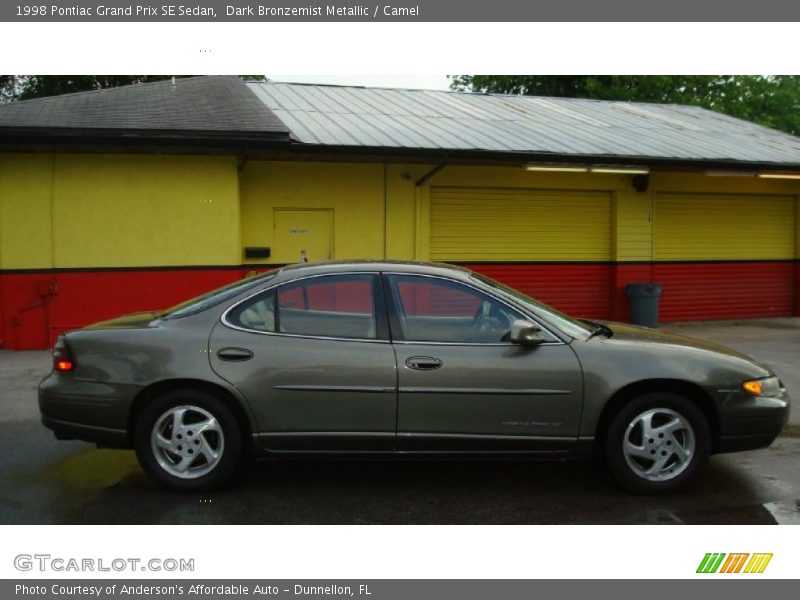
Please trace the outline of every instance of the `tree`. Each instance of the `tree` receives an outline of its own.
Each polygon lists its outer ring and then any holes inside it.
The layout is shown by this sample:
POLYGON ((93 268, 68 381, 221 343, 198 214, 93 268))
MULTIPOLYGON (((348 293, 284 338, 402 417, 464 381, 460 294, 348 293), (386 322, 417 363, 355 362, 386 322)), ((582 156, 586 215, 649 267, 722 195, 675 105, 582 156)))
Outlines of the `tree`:
POLYGON ((674 76, 585 75, 568 76, 487 75, 459 75, 452 78, 451 87, 456 90, 465 91, 600 99, 697 105, 794 134, 800 133, 800 76, 777 75, 773 76, 730 75, 674 76))
POLYGON ((15 81, 15 76, 7 75, 0 75, 0 103, 7 102, 12 100, 15 81))
MULTIPOLYGON (((168 79, 172 77, 168 75, 68 75, 64 76, 18 75, 0 75, 0 102, 8 102, 82 91, 101 89, 139 83, 144 83, 168 79)), ((246 75, 241 77, 246 79, 265 80, 265 76, 246 75)))

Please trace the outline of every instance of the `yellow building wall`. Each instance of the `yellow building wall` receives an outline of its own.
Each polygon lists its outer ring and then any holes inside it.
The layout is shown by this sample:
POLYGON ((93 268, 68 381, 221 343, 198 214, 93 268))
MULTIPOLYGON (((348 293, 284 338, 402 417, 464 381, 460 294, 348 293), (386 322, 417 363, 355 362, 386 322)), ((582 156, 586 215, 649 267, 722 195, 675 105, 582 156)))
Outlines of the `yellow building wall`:
MULTIPOLYGON (((496 187, 593 192, 619 191, 623 195, 630 184, 619 176, 597 175, 577 177, 573 174, 535 173, 519 168, 496 167, 446 166, 420 186, 415 183, 433 168, 435 164, 328 163, 248 161, 241 175, 242 219, 242 238, 244 246, 274 246, 273 213, 277 208, 302 208, 333 209, 335 214, 334 258, 386 258, 402 260, 430 260, 430 187, 496 187)), ((276 264, 282 262, 272 258, 267 260, 252 260, 251 263, 276 264)), ((641 198, 626 198, 633 208, 641 198)), ((626 218, 630 221, 636 218, 636 207, 626 218)), ((646 242, 649 253, 649 237, 646 242)))
POLYGON ((24 269, 51 268, 53 259, 51 210, 52 204, 53 155, 22 155, 0 154, 0 269, 24 269))
MULTIPOLYGON (((799 196, 800 181, 731 177, 714 177, 688 173, 652 173, 648 192, 634 192, 629 176, 532 172, 516 167, 446 166, 420 186, 415 185, 435 164, 407 164, 265 161, 248 161, 238 170, 235 157, 73 154, 0 154, 0 269, 12 269, 228 265, 277 263, 274 259, 245 261, 244 246, 275 246, 274 211, 281 208, 326 209, 333 211, 333 258, 340 259, 359 258, 430 259, 430 188, 475 187, 611 193, 611 261, 646 262, 653 260, 654 200, 659 194, 683 193, 782 196, 799 196)), ((794 256, 800 257, 796 241, 794 256)))
POLYGON ((614 224, 614 232, 612 236, 612 252, 613 260, 624 262, 652 261, 653 249, 652 222, 652 195, 649 191, 645 192, 637 192, 628 184, 617 191, 615 195, 614 224))
MULTIPOLYGON (((623 262, 648 262, 654 259, 654 202, 657 195, 676 194, 726 194, 733 200, 758 196, 770 199, 792 197, 799 212, 800 180, 761 179, 754 177, 721 177, 707 176, 701 173, 677 172, 651 172, 649 189, 642 193, 633 189, 630 176, 603 174, 529 172, 521 168, 452 166, 445 168, 430 179, 417 193, 417 214, 416 257, 424 261, 430 258, 430 190, 431 186, 517 188, 560 191, 608 191, 612 193, 612 260, 623 262)), ((800 258, 800 219, 798 219, 794 256, 800 258)))
POLYGON ((643 243, 649 248, 650 238, 642 239, 641 213, 642 195, 635 192, 630 185, 629 178, 607 174, 583 174, 527 171, 521 167, 448 166, 432 177, 418 192, 417 213, 417 234, 416 255, 419 260, 428 260, 430 256, 430 187, 476 187, 536 190, 554 192, 554 196, 571 192, 597 194, 598 201, 604 202, 607 194, 611 193, 611 212, 609 228, 611 232, 611 258, 615 259, 620 254, 627 256, 640 252, 643 243), (633 244, 616 244, 618 230, 623 235, 632 234, 633 244))
POLYGON ((375 258, 430 260, 430 187, 497 187, 587 192, 624 190, 627 184, 622 177, 606 175, 577 177, 573 174, 535 173, 518 168, 492 167, 446 166, 420 186, 415 183, 433 168, 433 164, 331 163, 248 161, 241 174, 242 221, 242 242, 244 246, 270 247, 273 255, 271 259, 246 261, 255 264, 279 264, 284 261, 275 259, 274 210, 284 208, 329 209, 334 210, 334 259, 375 258))
POLYGON ((238 238, 239 204, 236 165, 234 157, 59 155, 56 162, 55 183, 55 236, 57 267, 168 265, 226 265, 240 263, 240 242, 238 238))
MULTIPOLYGON (((434 164, 406 164, 249 161, 241 174, 242 222, 242 245, 274 247, 273 213, 277 208, 331 209, 334 213, 334 259, 355 258, 430 259, 431 187, 473 187, 541 190, 559 192, 602 192, 611 194, 611 260, 623 262, 647 262, 653 260, 654 200, 659 193, 716 193, 776 195, 797 195, 800 191, 800 182, 746 178, 711 177, 689 173, 651 173, 649 190, 641 192, 634 191, 629 175, 532 172, 514 167, 446 166, 420 186, 415 183, 433 168, 434 164)), ((267 259, 247 262, 274 264, 282 261, 267 259)))
POLYGON ((659 261, 684 260, 789 260, 795 258, 796 246, 795 217, 796 207, 795 197, 788 195, 749 195, 733 194, 661 193, 656 196, 654 218, 654 258, 659 261))
MULTIPOLYGON (((708 223, 708 227, 700 227, 695 223, 691 224, 698 236, 704 236, 704 242, 696 245, 697 252, 705 258, 716 258, 704 250, 712 237, 717 239, 713 246, 715 252, 725 252, 728 259, 783 259, 800 258, 800 181, 791 179, 768 179, 753 177, 730 177, 708 176, 697 173, 653 173, 651 177, 651 188, 653 198, 693 194, 727 199, 726 209, 732 213, 708 223), (781 239, 768 240, 763 238, 776 235, 774 218, 760 225, 770 215, 775 216, 775 211, 783 213, 782 219, 795 222, 795 239, 787 242, 785 232, 780 232, 781 239), (752 229, 734 232, 724 226, 724 221, 745 216, 749 213, 751 217, 752 229), (757 251, 749 251, 747 237, 759 240, 757 251), (742 243, 734 242, 738 238, 742 243), (778 248, 769 248, 778 244, 778 248)), ((675 259, 682 257, 673 253, 667 257, 675 259)), ((690 253, 682 258, 692 258, 696 255, 690 253)), ((652 229, 654 237, 656 226, 654 222, 652 229)), ((744 219, 738 218, 738 224, 744 219)))
POLYGON ((384 169, 383 164, 319 163, 247 161, 241 173, 241 236, 243 246, 271 247, 272 257, 268 259, 245 261, 249 263, 275 264, 283 261, 276 259, 274 213, 276 209, 316 209, 333 211, 333 259, 374 259, 384 257, 386 240, 384 169))
POLYGON ((3 155, 0 159, 0 226, 2 233, 2 268, 68 268, 233 265, 240 263, 238 176, 235 157, 73 154, 31 155, 3 155))
POLYGON ((608 191, 542 190, 522 189, 436 186, 431 189, 431 228, 430 257, 434 260, 470 262, 583 261, 609 261, 611 257, 611 195, 608 191))
POLYGON ((418 190, 415 184, 432 167, 425 165, 388 165, 386 173, 386 188, 387 192, 386 211, 387 230, 386 235, 386 256, 391 259, 404 260, 412 260, 416 259, 417 229, 417 202, 418 190))

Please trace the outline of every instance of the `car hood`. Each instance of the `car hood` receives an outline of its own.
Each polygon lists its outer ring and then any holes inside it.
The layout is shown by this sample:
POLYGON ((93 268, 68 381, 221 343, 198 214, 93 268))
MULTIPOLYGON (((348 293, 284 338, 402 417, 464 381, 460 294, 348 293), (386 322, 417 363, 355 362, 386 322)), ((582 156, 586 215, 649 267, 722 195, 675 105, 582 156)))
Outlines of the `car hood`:
POLYGON ((160 313, 156 312, 139 312, 125 315, 108 320, 95 323, 84 328, 85 329, 102 329, 125 328, 142 328, 150 326, 156 321, 160 319, 160 313))
POLYGON ((648 344, 678 346, 705 351, 751 362, 760 366, 764 366, 745 354, 725 346, 686 336, 664 332, 654 329, 616 322, 602 322, 613 331, 612 339, 620 341, 637 342, 648 344))

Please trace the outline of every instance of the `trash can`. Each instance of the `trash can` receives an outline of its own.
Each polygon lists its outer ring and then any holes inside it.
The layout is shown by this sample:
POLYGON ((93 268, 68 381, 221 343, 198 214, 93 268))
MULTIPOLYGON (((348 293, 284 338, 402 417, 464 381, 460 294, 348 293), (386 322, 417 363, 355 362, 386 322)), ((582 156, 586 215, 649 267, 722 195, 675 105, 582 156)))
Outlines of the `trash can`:
POLYGON ((662 291, 661 285, 657 283, 631 283, 626 286, 626 294, 630 299, 630 322, 636 325, 654 328, 658 328, 659 312, 659 301, 662 291))

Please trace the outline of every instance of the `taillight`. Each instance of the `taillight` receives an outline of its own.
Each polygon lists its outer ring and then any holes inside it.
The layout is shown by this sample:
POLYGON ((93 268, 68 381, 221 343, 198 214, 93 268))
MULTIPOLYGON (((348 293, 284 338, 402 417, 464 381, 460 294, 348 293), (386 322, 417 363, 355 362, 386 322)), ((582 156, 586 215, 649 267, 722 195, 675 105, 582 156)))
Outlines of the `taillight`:
POLYGON ((63 336, 60 336, 55 343, 53 350, 54 370, 61 372, 68 372, 73 370, 76 365, 72 352, 63 336))
POLYGON ((59 371, 70 371, 74 369, 74 363, 69 360, 62 360, 64 359, 55 361, 55 369, 59 371))

